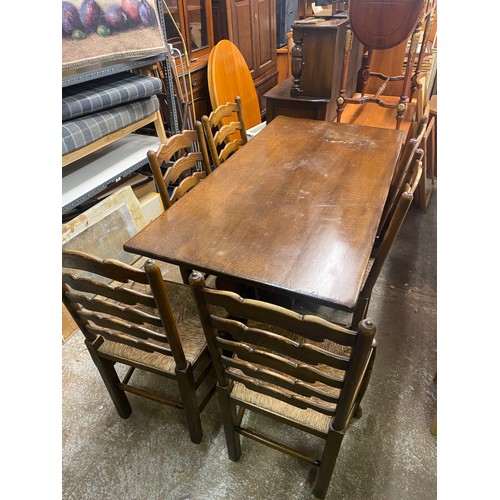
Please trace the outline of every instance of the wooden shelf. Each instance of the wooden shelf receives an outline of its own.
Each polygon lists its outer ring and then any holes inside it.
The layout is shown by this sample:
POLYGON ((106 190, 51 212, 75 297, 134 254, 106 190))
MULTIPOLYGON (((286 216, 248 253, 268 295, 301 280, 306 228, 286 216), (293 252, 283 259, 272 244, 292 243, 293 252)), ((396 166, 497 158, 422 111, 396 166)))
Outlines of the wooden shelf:
POLYGON ((65 214, 104 190, 112 184, 148 163, 147 156, 147 151, 151 149, 156 150, 160 143, 158 137, 132 133, 93 153, 68 165, 63 169, 62 186, 62 214, 65 214))

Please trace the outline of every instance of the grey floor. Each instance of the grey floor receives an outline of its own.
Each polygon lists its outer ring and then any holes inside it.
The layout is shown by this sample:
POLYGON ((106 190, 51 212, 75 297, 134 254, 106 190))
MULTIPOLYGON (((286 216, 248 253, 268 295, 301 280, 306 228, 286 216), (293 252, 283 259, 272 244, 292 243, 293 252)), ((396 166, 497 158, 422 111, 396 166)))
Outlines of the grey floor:
MULTIPOLYGON (((133 414, 126 420, 120 419, 82 341, 82 335, 78 331, 62 347, 62 491, 64 499, 178 500, 247 499, 312 499, 311 486, 314 472, 309 465, 242 437, 242 456, 237 464, 228 459, 216 398, 212 398, 202 414, 204 437, 200 446, 190 443, 181 411, 130 395, 133 414)), ((369 314, 377 326, 378 351, 372 377, 363 404, 363 416, 353 423, 346 434, 332 478, 327 498, 351 500, 378 499, 382 500, 433 499, 437 497, 437 466, 436 437, 429 432, 436 409, 436 312, 437 294, 436 261, 436 212, 437 192, 435 188, 428 212, 424 214, 416 205, 412 206, 373 293, 369 314)), ((320 442, 298 432, 289 432, 259 419, 261 423, 269 426, 268 431, 285 440, 299 441, 304 450, 320 450, 320 442)))

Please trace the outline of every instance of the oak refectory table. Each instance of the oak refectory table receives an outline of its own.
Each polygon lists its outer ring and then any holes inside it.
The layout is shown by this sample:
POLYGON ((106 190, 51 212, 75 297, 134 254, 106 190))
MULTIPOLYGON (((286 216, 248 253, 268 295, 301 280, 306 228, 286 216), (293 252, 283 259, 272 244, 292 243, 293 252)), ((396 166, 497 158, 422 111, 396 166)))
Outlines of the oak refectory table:
POLYGON ((240 281, 292 297, 305 299, 347 311, 352 310, 358 296, 392 178, 405 136, 403 131, 282 116, 278 116, 234 155, 227 160, 191 191, 127 242, 123 249, 133 253, 240 281))

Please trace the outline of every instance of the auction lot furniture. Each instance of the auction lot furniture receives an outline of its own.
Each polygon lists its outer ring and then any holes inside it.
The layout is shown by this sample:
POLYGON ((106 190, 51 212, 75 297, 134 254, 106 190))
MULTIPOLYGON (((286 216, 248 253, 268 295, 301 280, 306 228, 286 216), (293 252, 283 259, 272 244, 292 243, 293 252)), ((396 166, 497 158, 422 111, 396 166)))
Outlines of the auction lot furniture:
POLYGON ((123 245, 126 251, 240 281, 292 297, 303 298, 351 312, 356 304, 386 199, 405 136, 402 131, 278 116, 239 151, 215 170, 199 185, 123 245))
POLYGON ((62 253, 62 299, 85 337, 85 343, 120 417, 127 418, 132 414, 132 408, 126 395, 126 391, 184 411, 191 442, 200 443, 203 434, 201 425, 200 414, 215 389, 213 382, 203 396, 197 390, 210 372, 211 364, 205 340, 197 316, 192 295, 187 286, 170 282, 166 284, 156 263, 148 259, 142 270, 114 259, 103 259, 85 252, 67 250, 62 253), (142 370, 177 381, 178 393, 173 396, 162 395, 162 383, 151 390, 143 383, 129 383, 135 370, 142 370), (130 368, 121 378, 115 368, 116 363, 130 368))
POLYGON ((244 299, 234 293, 207 288, 200 273, 193 273, 190 278, 210 352, 218 378, 217 387, 229 458, 237 462, 241 456, 240 434, 282 452, 303 460, 318 467, 313 488, 314 495, 318 498, 325 497, 344 435, 352 417, 361 415, 360 402, 368 385, 375 354, 375 325, 369 320, 364 320, 357 331, 352 331, 311 315, 304 316, 266 302, 244 299), (241 421, 246 410, 260 413, 279 422, 323 439, 324 443, 320 458, 306 454, 293 442, 286 444, 271 437, 241 421))

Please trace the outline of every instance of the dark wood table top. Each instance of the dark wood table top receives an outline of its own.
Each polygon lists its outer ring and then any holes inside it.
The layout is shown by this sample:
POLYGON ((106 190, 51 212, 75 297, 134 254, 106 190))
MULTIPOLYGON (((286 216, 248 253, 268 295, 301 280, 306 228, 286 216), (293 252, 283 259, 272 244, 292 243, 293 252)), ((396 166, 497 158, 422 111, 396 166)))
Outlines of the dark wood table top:
POLYGON ((320 303, 349 310, 354 308, 369 258, 395 166, 404 140, 404 132, 395 130, 278 116, 250 141, 192 190, 125 244, 124 250, 163 261, 183 265, 216 275, 238 278, 245 282, 297 297, 312 299, 320 303))

